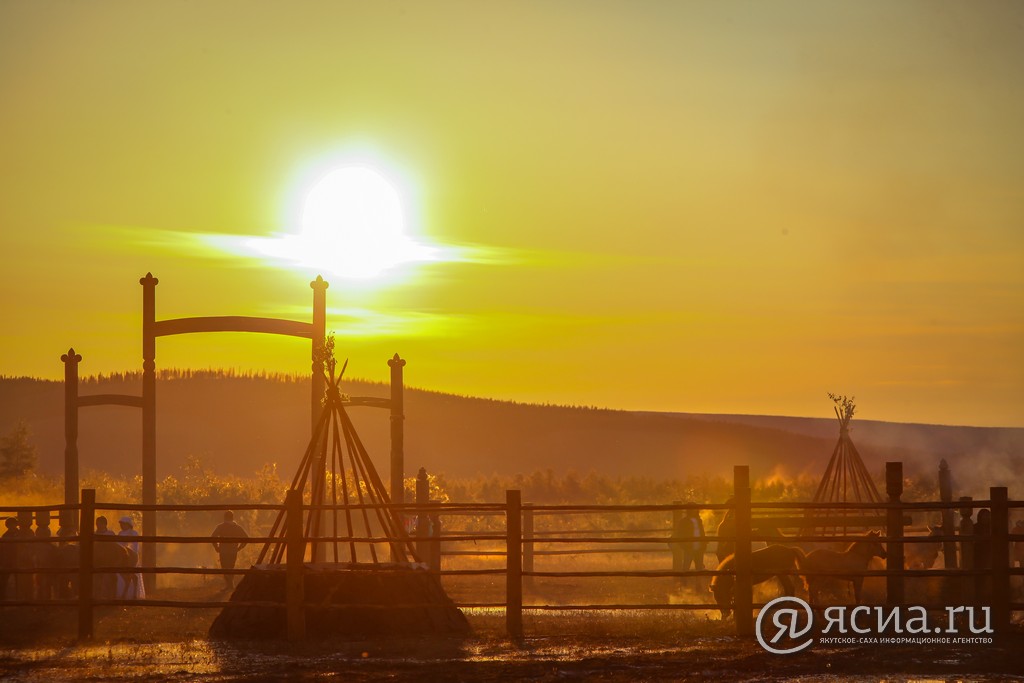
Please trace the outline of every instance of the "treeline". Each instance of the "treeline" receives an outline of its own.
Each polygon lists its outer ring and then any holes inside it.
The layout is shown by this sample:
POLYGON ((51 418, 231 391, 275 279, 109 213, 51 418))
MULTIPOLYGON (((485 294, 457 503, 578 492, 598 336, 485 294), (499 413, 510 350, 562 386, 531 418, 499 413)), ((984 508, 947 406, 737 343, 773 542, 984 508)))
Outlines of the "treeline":
MULTIPOLYGON (((202 369, 180 368, 157 369, 157 379, 161 381, 200 380, 254 380, 279 383, 288 385, 309 381, 309 375, 261 370, 246 370, 231 368, 212 368, 202 369)), ((588 412, 623 413, 628 411, 590 405, 575 405, 546 402, 523 402, 512 400, 480 397, 421 388, 406 385, 406 389, 413 389, 425 395, 446 399, 453 398, 485 404, 588 412)), ((83 385, 97 385, 109 383, 131 384, 142 382, 142 370, 121 371, 80 376, 79 382, 83 385)), ((0 382, 16 382, 34 384, 58 383, 62 380, 0 374, 0 382)), ((388 383, 357 378, 345 378, 344 383, 386 387, 388 383)))
MULTIPOLYGON (((449 478, 442 474, 429 474, 431 500, 437 502, 490 503, 503 502, 507 489, 521 490, 523 501, 539 504, 636 505, 662 504, 677 501, 700 503, 723 503, 732 496, 732 481, 724 477, 693 475, 683 478, 660 479, 648 476, 611 476, 592 472, 585 475, 572 471, 561 473, 547 469, 511 476, 481 476, 473 478, 449 478)), ((218 474, 198 457, 188 456, 178 475, 167 476, 157 483, 158 503, 171 505, 234 504, 282 503, 289 483, 281 477, 276 464, 268 464, 249 477, 218 474)), ((0 503, 11 506, 56 503, 62 499, 63 491, 61 479, 31 473, 8 481, 0 495, 0 503)), ((752 499, 756 502, 810 501, 819 483, 816 478, 806 475, 790 478, 774 475, 752 482, 752 499)), ((95 489, 99 501, 119 503, 141 501, 141 477, 90 471, 82 476, 81 487, 95 489)), ((903 500, 936 500, 934 485, 923 477, 907 477, 903 500)), ((415 496, 416 478, 409 476, 406 480, 407 499, 411 502, 415 496)))
MULTIPOLYGON (((526 475, 477 477, 470 479, 446 479, 442 476, 438 477, 438 489, 444 491, 450 500, 462 502, 495 502, 504 500, 506 490, 517 489, 521 491, 523 501, 541 504, 638 505, 670 503, 675 500, 698 503, 724 503, 732 494, 732 482, 724 477, 692 475, 682 479, 663 479, 647 476, 610 476, 591 472, 585 476, 573 471, 558 475, 552 468, 526 475)), ((809 477, 797 477, 788 480, 778 477, 754 481, 752 489, 753 500, 768 502, 809 500, 813 495, 816 482, 809 477)))

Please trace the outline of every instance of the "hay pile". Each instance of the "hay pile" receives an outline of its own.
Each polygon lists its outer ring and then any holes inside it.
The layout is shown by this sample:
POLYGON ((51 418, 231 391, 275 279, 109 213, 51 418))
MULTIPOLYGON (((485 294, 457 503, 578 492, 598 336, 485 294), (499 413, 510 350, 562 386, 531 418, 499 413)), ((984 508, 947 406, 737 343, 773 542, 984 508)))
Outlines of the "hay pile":
MULTIPOLYGON (((469 633, 469 625, 464 615, 445 593, 438 578, 419 566, 403 564, 322 564, 304 565, 304 586, 306 609, 306 632, 311 637, 334 635, 363 637, 368 636, 450 635, 469 633)), ((225 607, 212 624, 209 633, 212 638, 282 638, 286 636, 285 583, 285 567, 280 565, 260 565, 245 574, 225 607), (270 601, 283 603, 281 607, 249 606, 234 603, 270 601)))

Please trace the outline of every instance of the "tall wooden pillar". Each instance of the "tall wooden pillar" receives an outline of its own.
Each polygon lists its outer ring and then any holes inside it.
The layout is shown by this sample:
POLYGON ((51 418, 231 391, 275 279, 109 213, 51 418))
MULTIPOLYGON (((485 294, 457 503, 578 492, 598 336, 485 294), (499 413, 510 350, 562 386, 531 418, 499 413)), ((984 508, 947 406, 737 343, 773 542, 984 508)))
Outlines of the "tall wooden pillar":
POLYGON ((311 372, 312 385, 311 402, 311 434, 315 433, 316 427, 322 408, 322 401, 326 390, 323 363, 323 355, 326 336, 326 291, 329 285, 319 274, 316 279, 310 283, 313 293, 313 315, 312 319, 311 352, 312 363, 311 372))
MULTIPOLYGON (((311 341, 311 435, 315 434, 319 417, 323 409, 322 402, 325 394, 324 355, 326 336, 326 293, 329 283, 324 280, 319 274, 315 280, 309 283, 313 291, 313 311, 311 341)), ((316 522, 313 526, 315 536, 322 536, 328 533, 328 510, 310 511, 310 515, 316 515, 316 522)), ((317 459, 315 466, 316 483, 313 484, 313 491, 317 485, 322 487, 326 486, 327 462, 327 454, 325 450, 323 457, 317 459)), ((311 561, 315 563, 325 562, 328 544, 311 539, 311 561)))
POLYGON ((404 383, 403 370, 407 360, 401 359, 397 353, 387 362, 391 369, 391 430, 390 479, 390 495, 393 503, 404 503, 404 383))
MULTIPOLYGON (((155 288, 159 280, 148 273, 139 281, 143 288, 143 327, 142 438, 142 501, 145 506, 156 505, 156 375, 155 371, 156 341, 155 288)), ((157 534, 156 511, 143 509, 142 516, 143 535, 152 536, 157 534)), ((156 567, 156 543, 142 543, 142 553, 141 564, 145 567, 156 567)), ((148 593, 155 589, 155 574, 145 573, 143 577, 145 587, 148 593)))
MULTIPOLYGON (((390 461, 390 494, 391 502, 399 504, 404 503, 404 386, 403 370, 406 362, 396 353, 393 358, 388 360, 388 364, 391 369, 391 393, 390 438, 391 442, 390 461)), ((400 560, 393 547, 391 560, 395 562, 400 560)), ((404 511, 399 512, 404 515, 404 511)))
MULTIPOLYGON (((65 366, 64 378, 65 398, 65 443, 64 476, 64 506, 75 506, 79 501, 79 457, 77 444, 78 432, 78 364, 83 358, 70 347, 68 352, 60 357, 65 366)), ((60 528, 66 531, 78 531, 78 517, 72 509, 63 509, 60 514, 60 528)))

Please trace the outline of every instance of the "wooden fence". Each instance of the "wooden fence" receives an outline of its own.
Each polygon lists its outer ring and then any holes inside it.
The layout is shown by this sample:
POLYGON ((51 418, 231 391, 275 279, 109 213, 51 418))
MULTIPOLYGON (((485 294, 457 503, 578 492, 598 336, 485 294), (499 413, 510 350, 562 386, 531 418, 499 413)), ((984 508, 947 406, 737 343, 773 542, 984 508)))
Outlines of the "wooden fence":
MULTIPOLYGON (((966 503, 973 510, 988 508, 991 512, 990 538, 949 535, 924 537, 906 535, 910 512, 962 510, 965 502, 903 502, 901 463, 887 464, 887 503, 818 504, 790 502, 752 503, 747 467, 735 467, 733 501, 727 504, 607 505, 523 505, 520 490, 507 491, 504 503, 474 504, 428 503, 422 490, 416 504, 392 505, 414 518, 419 552, 431 571, 441 577, 505 575, 503 601, 457 600, 458 607, 504 609, 508 635, 523 637, 523 612, 570 610, 718 610, 711 602, 575 604, 524 602, 524 587, 536 578, 620 578, 624 579, 710 577, 720 574, 735 574, 735 624, 738 635, 752 635, 755 608, 751 564, 752 542, 778 542, 780 538, 756 530, 768 527, 804 529, 800 542, 853 541, 855 536, 807 535, 808 527, 876 527, 886 529, 879 541, 887 543, 888 569, 859 572, 864 577, 885 577, 887 606, 904 605, 904 583, 909 577, 959 577, 955 585, 971 585, 971 577, 983 576, 990 587, 992 624, 997 633, 1009 627, 1012 610, 1024 610, 1024 604, 1012 602, 1011 576, 1024 574, 1023 569, 1011 568, 1010 543, 1024 541, 1024 535, 1010 534, 1010 510, 1024 507, 1024 502, 1009 500, 1006 487, 992 487, 989 499, 966 503), (733 511, 735 537, 704 536, 704 541, 736 542, 734 570, 678 570, 678 562, 663 570, 536 571, 536 557, 561 553, 643 551, 669 552, 673 545, 689 539, 680 536, 678 520, 685 510, 733 511), (991 562, 986 566, 919 570, 903 569, 904 544, 921 542, 943 542, 947 551, 956 542, 962 546, 982 540, 991 542, 991 562), (546 515, 568 520, 574 516, 611 513, 652 513, 677 521, 661 535, 651 536, 658 529, 616 529, 605 533, 580 530, 535 531, 535 519, 546 515), (441 531, 443 521, 466 515, 497 518, 503 528, 494 531, 448 533, 441 531), (504 567, 453 568, 460 556, 504 557, 504 567), (465 543, 498 543, 498 550, 459 550, 465 543), (569 550, 538 550, 536 546, 567 546, 569 550)), ((85 489, 79 505, 8 508, 0 512, 15 512, 21 520, 49 516, 53 511, 79 512, 79 535, 56 538, 18 538, 15 543, 75 543, 79 544, 78 595, 71 599, 42 599, 22 595, 0 604, 7 606, 77 606, 79 638, 92 638, 96 608, 104 606, 210 608, 223 607, 227 602, 153 599, 129 600, 100 599, 93 592, 93 577, 126 569, 95 565, 95 544, 124 541, 126 537, 94 535, 96 509, 156 512, 192 512, 262 510, 285 511, 286 602, 249 602, 236 604, 284 607, 289 638, 304 638, 305 624, 302 569, 311 539, 303 537, 302 514, 310 509, 296 492, 290 492, 284 505, 152 505, 97 503, 94 491, 85 489)), ((252 570, 162 566, 145 566, 131 570, 145 574, 242 574, 252 570)), ((141 536, 130 538, 141 543, 210 544, 210 536, 141 536)), ((12 576, 66 574, 68 568, 14 567, 5 571, 12 576)), ((392 537, 320 538, 316 542, 388 543, 392 537)), ((249 543, 258 544, 281 538, 250 537, 249 543)), ((925 608, 945 609, 936 603, 925 608)), ((334 510, 330 505, 315 509, 334 510)))

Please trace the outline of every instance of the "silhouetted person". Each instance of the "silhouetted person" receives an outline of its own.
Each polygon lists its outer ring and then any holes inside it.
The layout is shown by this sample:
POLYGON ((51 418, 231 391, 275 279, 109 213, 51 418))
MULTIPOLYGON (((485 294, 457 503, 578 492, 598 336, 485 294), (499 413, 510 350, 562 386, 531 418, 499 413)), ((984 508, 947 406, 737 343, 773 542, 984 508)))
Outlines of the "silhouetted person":
MULTIPOLYGON (((58 568, 57 559, 57 547, 53 542, 35 544, 35 567, 41 570, 58 568)), ((53 598, 57 584, 56 575, 44 572, 36 575, 36 595, 38 599, 48 600, 53 598)), ((37 526, 35 537, 41 539, 51 539, 51 534, 49 526, 37 526)))
MULTIPOLYGON (((734 513, 733 509, 728 509, 717 528, 716 535, 720 537, 735 537, 736 531, 734 513)), ((716 555, 720 564, 729 555, 735 553, 735 540, 720 540, 717 542, 716 555)), ((729 498, 725 504, 732 504, 735 499, 729 498)))
MULTIPOLYGON (((1024 541, 1014 541, 1013 546, 1011 560, 1011 566, 1024 568, 1024 541)), ((1014 526, 1012 532, 1015 535, 1024 535, 1024 520, 1018 520, 1014 526)))
POLYGON ((56 566, 67 571, 54 576, 55 591, 57 599, 69 599, 76 596, 78 591, 77 580, 77 572, 79 564, 80 548, 78 544, 63 539, 77 536, 77 530, 72 527, 59 526, 56 535, 58 541, 55 552, 56 566))
POLYGON ((989 573, 992 568, 992 557, 991 553, 992 545, 991 537, 992 533, 991 514, 990 509, 980 509, 977 515, 977 520, 974 526, 974 565, 976 570, 985 570, 985 574, 976 575, 976 597, 978 604, 983 606, 991 604, 991 577, 989 573))
MULTIPOLYGON (((1015 567, 1024 568, 1024 541, 1013 541, 1010 562, 1011 568, 1015 567)), ((1024 588, 1024 577, 1018 576, 1012 576, 1011 581, 1017 596, 1020 597, 1024 588)), ((1024 536, 1024 520, 1018 520, 1011 531, 1012 534, 1024 536)))
MULTIPOLYGON (((102 572, 94 574, 94 596, 99 599, 111 599, 116 596, 117 578, 115 574, 102 572)), ((101 542, 94 545, 94 565, 106 567, 113 565, 115 556, 109 543, 101 542)), ((100 516, 95 519, 95 536, 115 536, 114 531, 108 528, 108 519, 104 516, 100 516)))
MULTIPOLYGON (((35 592, 35 577, 32 571, 35 565, 35 543, 17 543, 18 547, 15 565, 20 571, 15 577, 16 594, 18 600, 33 600, 35 592)), ((25 540, 34 538, 34 534, 31 528, 32 522, 31 515, 18 518, 18 538, 25 540)))
POLYGON ((17 567, 19 550, 21 544, 17 542, 21 534, 18 520, 12 517, 5 520, 6 530, 0 539, 0 600, 6 600, 7 585, 12 572, 17 567))
MULTIPOLYGON (((235 522, 233 512, 225 510, 224 521, 215 528, 211 535, 214 540, 213 545, 219 556, 221 568, 226 570, 235 569, 238 551, 247 545, 245 541, 219 539, 245 539, 249 537, 243 528, 235 522)), ((223 574, 225 586, 229 591, 234 588, 234 574, 223 574)))
POLYGON ((95 535, 115 535, 113 531, 108 528, 108 519, 104 516, 98 516, 95 521, 96 528, 95 531, 95 535))
POLYGON ((682 533, 686 540, 682 544, 682 571, 689 571, 691 566, 696 570, 704 570, 704 556, 707 544, 705 540, 705 529, 698 510, 690 508, 682 524, 682 533))

